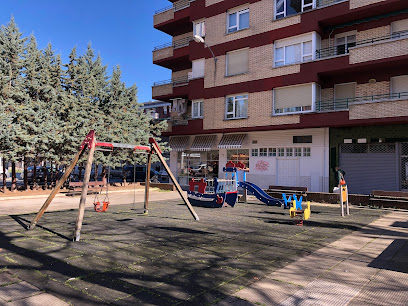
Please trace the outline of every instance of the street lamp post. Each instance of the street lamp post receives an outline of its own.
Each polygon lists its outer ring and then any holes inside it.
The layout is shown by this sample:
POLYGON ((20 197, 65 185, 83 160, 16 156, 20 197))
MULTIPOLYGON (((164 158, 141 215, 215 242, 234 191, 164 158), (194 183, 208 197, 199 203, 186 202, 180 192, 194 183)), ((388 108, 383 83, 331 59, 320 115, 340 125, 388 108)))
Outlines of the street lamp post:
POLYGON ((216 58, 214 53, 209 45, 205 42, 204 38, 199 35, 194 35, 194 41, 198 43, 203 43, 210 51, 213 57, 214 61, 214 84, 215 86, 216 74, 216 70, 217 58, 216 58))

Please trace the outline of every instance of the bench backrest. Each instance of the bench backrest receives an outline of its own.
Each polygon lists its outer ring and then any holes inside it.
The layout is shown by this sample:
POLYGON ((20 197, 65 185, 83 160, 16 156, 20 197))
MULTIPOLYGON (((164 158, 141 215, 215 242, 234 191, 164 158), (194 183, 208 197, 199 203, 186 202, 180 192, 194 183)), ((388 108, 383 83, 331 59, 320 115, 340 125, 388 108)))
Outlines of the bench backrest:
MULTIPOLYGON (((88 186, 93 187, 95 187, 104 186, 104 182, 102 181, 90 181, 88 186)), ((70 182, 69 185, 71 187, 81 187, 83 186, 83 182, 70 182)))
POLYGON ((301 187, 285 186, 269 186, 269 189, 286 190, 297 191, 301 191, 305 192, 309 189, 306 187, 301 187))
POLYGON ((372 193, 373 196, 394 197, 408 198, 408 192, 394 191, 387 191, 377 190, 373 190, 372 193))

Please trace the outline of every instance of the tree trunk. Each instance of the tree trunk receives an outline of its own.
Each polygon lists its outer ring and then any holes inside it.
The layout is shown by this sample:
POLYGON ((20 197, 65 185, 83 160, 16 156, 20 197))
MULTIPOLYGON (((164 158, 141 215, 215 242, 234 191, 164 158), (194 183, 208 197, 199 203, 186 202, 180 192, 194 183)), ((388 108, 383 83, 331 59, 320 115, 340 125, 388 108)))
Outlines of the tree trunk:
POLYGON ((38 188, 37 183, 37 160, 35 157, 34 161, 33 176, 32 175, 33 185, 33 190, 36 190, 38 188))
POLYGON ((98 173, 98 164, 95 164, 95 168, 94 179, 95 183, 97 181, 98 173))
POLYGON ((107 184, 107 169, 105 165, 103 165, 102 168, 102 180, 105 187, 107 184))
POLYGON ((51 180, 50 185, 52 189, 55 185, 54 185, 56 178, 55 176, 56 172, 56 166, 53 161, 52 163, 51 161, 51 180))
POLYGON ((78 177, 78 181, 81 181, 82 173, 82 171, 83 163, 81 163, 79 168, 78 177))
POLYGON ((43 168, 44 181, 44 185, 43 189, 46 190, 48 186, 48 177, 47 179, 48 170, 46 164, 47 164, 45 161, 45 166, 43 168))
POLYGON ((126 186, 127 183, 126 178, 125 171, 125 167, 126 166, 122 165, 122 174, 123 186, 126 186))
POLYGON ((24 158, 24 174, 23 172, 24 178, 24 190, 28 190, 28 175, 27 162, 28 160, 25 156, 24 158))
POLYGON ((17 191, 17 187, 16 170, 16 166, 15 162, 12 162, 12 179, 11 190, 12 192, 16 192, 17 191))
POLYGON ((6 162, 4 156, 2 161, 3 165, 3 179, 2 177, 3 183, 3 193, 6 193, 7 189, 6 184, 6 162))

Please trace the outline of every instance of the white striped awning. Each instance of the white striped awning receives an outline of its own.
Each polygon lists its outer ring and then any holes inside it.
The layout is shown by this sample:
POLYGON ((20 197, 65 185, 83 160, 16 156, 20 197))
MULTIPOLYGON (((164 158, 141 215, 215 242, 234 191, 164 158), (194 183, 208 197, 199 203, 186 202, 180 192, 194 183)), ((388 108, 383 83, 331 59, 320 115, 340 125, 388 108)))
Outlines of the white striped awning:
POLYGON ((191 151, 210 151, 215 140, 216 136, 217 135, 208 135, 204 136, 196 136, 190 148, 191 151))
POLYGON ((244 140, 247 134, 226 134, 228 135, 223 135, 218 145, 218 148, 229 148, 227 149, 234 148, 241 148, 243 140, 244 140))
POLYGON ((177 137, 171 137, 169 141, 169 145, 172 150, 175 151, 184 151, 186 148, 189 138, 189 136, 181 136, 177 137))

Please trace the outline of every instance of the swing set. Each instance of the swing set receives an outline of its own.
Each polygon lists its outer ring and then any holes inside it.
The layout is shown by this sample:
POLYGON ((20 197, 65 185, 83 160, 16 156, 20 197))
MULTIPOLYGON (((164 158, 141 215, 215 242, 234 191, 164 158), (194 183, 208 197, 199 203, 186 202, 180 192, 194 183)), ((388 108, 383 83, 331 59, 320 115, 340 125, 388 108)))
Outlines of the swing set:
MULTIPOLYGON (((61 178, 28 227, 28 230, 33 229, 41 218, 46 210, 73 170, 78 161, 87 149, 89 150, 87 162, 84 175, 80 201, 74 234, 73 241, 80 241, 80 232, 82 227, 85 210, 85 206, 87 193, 90 179, 92 164, 96 147, 110 148, 110 152, 115 148, 133 149, 133 151, 141 151, 148 154, 148 159, 147 161, 144 206, 144 215, 148 213, 150 178, 152 155, 156 154, 184 202, 195 220, 199 220, 198 216, 191 205, 187 197, 183 192, 181 188, 167 164, 157 143, 153 137, 149 138, 149 146, 116 143, 96 142, 95 130, 91 130, 81 144, 77 153, 61 178)), ((108 186, 107 188, 106 195, 101 209, 98 197, 95 197, 94 204, 95 211, 100 212, 106 211, 110 203, 108 196, 108 186)))

